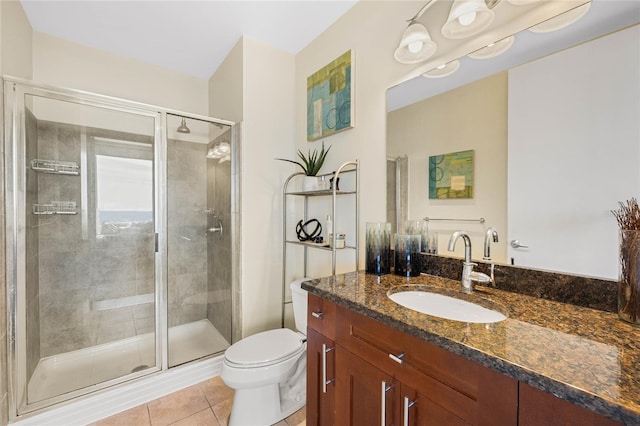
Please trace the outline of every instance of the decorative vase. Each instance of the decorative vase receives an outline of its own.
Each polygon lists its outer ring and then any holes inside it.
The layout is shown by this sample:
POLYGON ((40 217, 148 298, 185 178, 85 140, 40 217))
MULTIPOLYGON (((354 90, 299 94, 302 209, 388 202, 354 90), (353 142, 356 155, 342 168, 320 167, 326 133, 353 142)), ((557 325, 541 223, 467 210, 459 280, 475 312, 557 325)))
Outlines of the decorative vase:
POLYGON ((420 257, 421 235, 419 234, 412 235, 404 234, 395 234, 394 269, 394 274, 409 277, 420 276, 420 257))
POLYGON ((620 238, 620 269, 618 299, 618 314, 621 319, 636 325, 640 325, 640 231, 636 230, 622 230, 620 238))
POLYGON ((302 190, 305 191, 314 191, 318 190, 318 178, 315 176, 304 176, 302 182, 302 190))
POLYGON ((366 223, 366 273, 371 274, 380 275, 389 274, 391 267, 391 252, 390 247, 391 223, 366 223))
POLYGON ((418 234, 421 235, 421 243, 420 251, 429 253, 428 226, 428 222, 424 220, 409 220, 404 223, 405 234, 409 234, 414 235, 418 234))

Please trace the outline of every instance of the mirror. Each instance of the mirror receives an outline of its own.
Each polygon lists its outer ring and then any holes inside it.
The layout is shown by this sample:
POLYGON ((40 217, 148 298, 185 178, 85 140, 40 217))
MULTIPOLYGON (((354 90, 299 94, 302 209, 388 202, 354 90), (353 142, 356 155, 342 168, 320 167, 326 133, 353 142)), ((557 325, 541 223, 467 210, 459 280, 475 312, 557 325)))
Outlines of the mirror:
POLYGON ((617 203, 640 193, 640 130, 636 122, 640 112, 639 53, 638 49, 640 8, 633 1, 593 2, 590 12, 580 21, 553 34, 554 42, 544 46, 519 43, 521 39, 551 35, 525 32, 517 34, 513 50, 493 66, 466 58, 461 59, 462 67, 473 70, 464 75, 435 80, 417 77, 390 89, 387 94, 388 108, 387 127, 388 221, 429 217, 433 219, 472 219, 468 222, 456 220, 429 221, 430 232, 439 234, 438 254, 462 256, 461 246, 454 254, 445 250, 452 231, 463 229, 471 234, 473 259, 483 259, 484 233, 489 226, 497 227, 501 242, 491 244, 491 257, 495 262, 616 280, 618 267, 618 229, 610 210, 617 208, 617 203), (473 149, 473 198, 429 199, 428 157, 473 149), (416 101, 418 91, 424 100, 416 101))

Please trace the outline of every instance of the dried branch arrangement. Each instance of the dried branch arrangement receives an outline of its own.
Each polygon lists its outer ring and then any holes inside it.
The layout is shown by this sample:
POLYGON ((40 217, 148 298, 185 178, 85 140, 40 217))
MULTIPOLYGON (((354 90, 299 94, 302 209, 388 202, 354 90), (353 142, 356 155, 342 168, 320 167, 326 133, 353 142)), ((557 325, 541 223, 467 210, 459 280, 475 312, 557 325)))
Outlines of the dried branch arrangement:
POLYGON ((632 323, 640 323, 640 231, 640 208, 636 199, 632 198, 631 200, 619 203, 620 209, 611 211, 617 220, 621 231, 620 252, 620 257, 621 267, 619 285, 619 317, 632 323))

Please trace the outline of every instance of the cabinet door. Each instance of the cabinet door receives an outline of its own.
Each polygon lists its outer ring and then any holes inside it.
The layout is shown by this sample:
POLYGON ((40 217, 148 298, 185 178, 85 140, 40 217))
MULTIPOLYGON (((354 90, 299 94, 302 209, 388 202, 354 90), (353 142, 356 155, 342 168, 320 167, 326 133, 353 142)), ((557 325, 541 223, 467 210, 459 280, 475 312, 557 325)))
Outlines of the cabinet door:
POLYGON ((398 397, 400 393, 397 382, 393 378, 362 359, 355 356, 340 346, 336 347, 336 410, 335 415, 336 425, 364 426, 387 425, 399 425, 398 397))
POLYGON ((554 426, 569 426, 573 425, 578 426, 613 426, 621 424, 606 418, 586 409, 573 404, 521 382, 519 385, 519 418, 518 424, 524 426, 535 426, 539 425, 554 426))
POLYGON ((443 425, 452 426, 457 426, 468 425, 471 424, 458 417, 435 402, 429 396, 428 392, 422 392, 415 390, 402 383, 401 389, 400 408, 401 424, 408 426, 439 426, 443 425))
POLYGON ((308 327, 307 342, 307 405, 306 409, 307 417, 306 421, 309 426, 323 426, 334 424, 335 377, 335 345, 333 341, 322 335, 308 327))

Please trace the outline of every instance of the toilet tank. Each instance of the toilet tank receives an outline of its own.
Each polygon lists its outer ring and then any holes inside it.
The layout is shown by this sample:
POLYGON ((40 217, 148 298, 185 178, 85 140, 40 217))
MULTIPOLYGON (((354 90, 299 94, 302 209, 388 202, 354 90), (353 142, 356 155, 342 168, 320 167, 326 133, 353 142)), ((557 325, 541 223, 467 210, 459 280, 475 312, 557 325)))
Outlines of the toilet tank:
POLYGON ((295 325, 297 330, 306 335, 307 329, 307 291, 301 288, 302 282, 310 280, 307 278, 302 278, 291 283, 290 285, 295 325))

